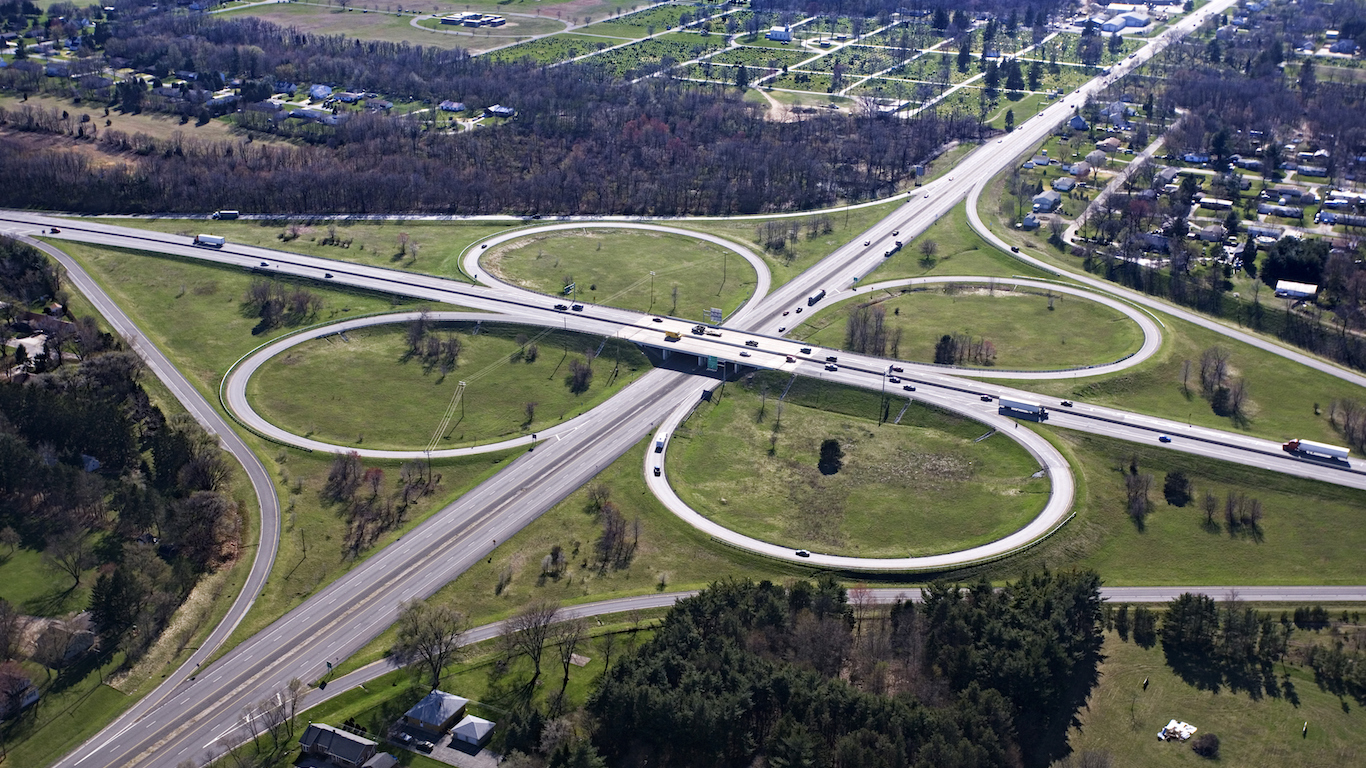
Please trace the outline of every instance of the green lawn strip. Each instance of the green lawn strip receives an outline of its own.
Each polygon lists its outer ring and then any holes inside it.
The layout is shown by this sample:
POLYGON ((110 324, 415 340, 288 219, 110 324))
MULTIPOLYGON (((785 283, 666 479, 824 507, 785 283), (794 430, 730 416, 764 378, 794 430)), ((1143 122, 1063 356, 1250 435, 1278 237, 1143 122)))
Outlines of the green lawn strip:
POLYGON ((1019 125, 1044 109, 1050 102, 1045 95, 1037 93, 1024 93, 1006 92, 995 113, 990 116, 988 121, 993 128, 1005 130, 1006 112, 1013 112, 1014 125, 1019 125))
POLYGON ((405 325, 385 325, 309 341, 268 362, 248 384, 248 394, 258 412, 273 423, 302 435, 337 444, 386 449, 421 449, 428 444, 460 381, 468 379, 456 417, 437 444, 440 449, 479 444, 540 431, 594 408, 651 367, 636 346, 613 339, 528 326, 461 323, 438 325, 432 332, 436 338, 456 337, 462 345, 457 367, 446 375, 408 354, 405 325), (594 352, 606 341, 602 354, 591 363, 595 376, 587 391, 576 395, 567 384, 569 358, 583 359, 585 352, 594 352), (539 352, 531 362, 519 340, 528 340, 524 348, 535 345, 539 352), (535 418, 526 417, 529 403, 535 418))
POLYGON ((38 767, 50 764, 92 736, 136 701, 137 697, 126 695, 105 684, 103 680, 114 673, 122 662, 122 654, 106 657, 88 657, 52 676, 39 665, 25 662, 23 666, 43 693, 39 703, 23 715, 0 724, 0 735, 6 746, 5 765, 38 767))
MULTIPOLYGON (((497 472, 522 453, 518 450, 432 461, 432 474, 442 481, 433 494, 412 504, 400 525, 380 535, 371 546, 353 557, 345 541, 348 529, 344 505, 329 502, 321 495, 334 457, 279 447, 266 462, 273 475, 282 504, 281 535, 274 568, 251 611, 235 631, 224 651, 246 639, 425 520, 497 472)), ((383 470, 382 495, 395 494, 401 462, 364 459, 363 466, 383 470)), ((268 451, 257 448, 263 457, 268 451)))
POLYGON ((1366 492, 1159 448, 1064 430, 1041 429, 1068 458, 1078 482, 1076 516, 1058 532, 1021 556, 985 569, 991 578, 1007 578, 1027 567, 1085 567, 1097 570, 1109 585, 1230 585, 1359 584, 1366 575, 1366 562, 1358 555, 1366 546, 1366 532, 1360 524, 1360 510, 1366 507, 1366 492), (1151 509, 1140 528, 1127 513, 1124 477, 1134 459, 1141 474, 1152 474, 1151 509), (1260 499, 1265 513, 1256 532, 1240 525, 1231 535, 1224 521, 1224 500, 1230 491, 1260 499), (1182 471, 1194 486, 1196 499, 1182 508, 1167 504, 1162 493, 1167 472, 1182 471), (1214 525, 1207 525, 1201 499, 1207 489, 1219 500, 1214 525))
POLYGON ((986 242, 972 230, 967 221, 965 204, 958 204, 949 215, 941 217, 924 232, 907 243, 859 282, 867 284, 888 280, 931 275, 978 275, 1007 277, 1016 276, 1048 278, 1050 274, 1020 262, 986 242), (926 258, 924 243, 934 241, 932 258, 926 258))
POLYGON ((96 577, 93 569, 84 573, 79 587, 70 590, 71 578, 44 565, 41 549, 31 549, 21 546, 12 553, 0 558, 0 596, 22 613, 41 616, 63 616, 83 610, 88 606, 90 589, 96 577))
MULTIPOLYGON (((647 489, 642 474, 645 452, 653 448, 647 438, 600 472, 597 477, 498 546, 486 563, 479 563, 439 590, 432 599, 450 602, 469 617, 472 625, 481 625, 507 617, 532 600, 547 599, 567 605, 656 592, 700 589, 717 580, 730 577, 780 580, 791 577, 811 577, 813 570, 763 558, 710 539, 668 511, 647 489), (635 550, 628 564, 620 568, 601 568, 594 549, 602 534, 602 525, 588 503, 588 488, 594 483, 603 483, 626 522, 635 550), (565 570, 557 575, 543 575, 543 561, 557 545, 568 559, 565 570), (634 521, 640 521, 639 539, 634 536, 634 521)), ((394 641, 392 626, 347 661, 352 669, 382 658, 394 641)))
MULTIPOLYGON (((671 443, 670 478, 681 498, 707 517, 731 529, 776 544, 835 554, 870 557, 924 555, 963 549, 998 539, 1026 525, 1046 504, 1050 482, 1031 476, 1040 466, 1023 448, 1004 436, 973 442, 991 430, 982 424, 913 403, 898 425, 877 423, 880 394, 802 379, 789 391, 779 422, 777 398, 787 383, 785 376, 757 376, 751 385, 729 384, 722 396, 699 406, 671 443), (842 470, 828 475, 817 467, 820 448, 824 439, 837 439, 844 454, 842 470)), ((896 417, 906 400, 893 395, 890 416, 896 417)))
POLYGON ((1140 350, 1143 340, 1141 329, 1135 323, 1115 310, 1082 298, 1055 294, 1051 304, 1042 289, 1024 288, 1013 292, 1007 279, 995 290, 979 284, 933 285, 907 294, 894 290, 842 302, 835 311, 828 309, 797 329, 793 337, 836 349, 845 346, 849 312, 874 300, 885 312, 885 326, 890 334, 901 328, 900 347, 893 357, 916 362, 934 362, 935 345, 943 335, 961 333, 991 341, 997 352, 994 366, 1004 369, 1032 370, 1077 367, 1112 362, 1140 350))
POLYGON ((1325 373, 1299 366, 1271 353, 1194 325, 1164 316, 1166 343, 1156 355, 1132 369, 1107 376, 1064 381, 1002 381, 998 383, 1054 396, 1105 405, 1189 423, 1282 441, 1298 437, 1338 444, 1343 441, 1325 417, 1332 400, 1342 398, 1362 399, 1360 388, 1325 373), (1201 395, 1200 364, 1202 352, 1216 345, 1230 351, 1231 376, 1245 380, 1249 397, 1244 419, 1215 415, 1209 402, 1201 395), (1184 361, 1190 360, 1189 395, 1182 384, 1184 361), (1315 414, 1316 405, 1323 414, 1315 414))
POLYGON ((698 320, 705 319, 708 308, 721 307, 728 317, 751 297, 758 278, 749 263, 724 247, 683 236, 644 231, 587 229, 542 233, 497 246, 482 254, 481 267, 514 284, 549 295, 563 295, 566 284, 575 283, 577 300, 698 320))
POLYGON ((101 220, 105 223, 188 236, 205 233, 223 236, 231 243, 271 248, 304 255, 434 275, 468 282, 469 278, 460 271, 459 258, 466 248, 481 239, 522 224, 510 222, 505 224, 418 221, 330 222, 324 219, 302 219, 296 222, 269 220, 202 221, 177 219, 123 218, 101 220), (350 243, 346 247, 331 242, 350 243), (402 245, 406 235, 408 245, 402 245))
MULTIPOLYGON (((1114 632, 1107 633, 1098 685, 1092 690, 1087 707, 1079 712, 1080 725, 1068 732, 1069 745, 1075 753, 1107 752, 1114 768, 1160 768, 1208 764, 1191 750, 1190 743, 1158 741, 1155 734, 1173 718, 1196 725, 1198 734, 1211 733, 1220 738, 1220 758, 1216 764, 1244 766, 1290 764, 1312 768, 1358 764, 1366 753, 1366 727, 1363 710, 1316 686, 1311 669, 1294 665, 1275 665, 1277 678, 1287 669, 1296 697, 1255 696, 1225 688, 1217 691, 1202 690, 1185 682, 1167 666, 1161 644, 1145 649, 1132 642, 1122 642, 1114 632), (1307 736, 1301 736, 1305 722, 1309 725, 1307 736)), ((1306 633, 1296 631, 1294 639, 1306 633)))

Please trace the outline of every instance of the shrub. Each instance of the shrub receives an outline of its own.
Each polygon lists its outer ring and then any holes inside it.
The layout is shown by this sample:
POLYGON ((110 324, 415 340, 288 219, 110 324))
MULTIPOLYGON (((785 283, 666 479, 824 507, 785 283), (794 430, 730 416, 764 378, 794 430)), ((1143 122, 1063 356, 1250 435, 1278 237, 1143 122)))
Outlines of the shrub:
POLYGON ((1195 738, 1192 744, 1192 750, 1202 757, 1209 759, 1217 759, 1219 756, 1219 740, 1217 736, 1210 733, 1206 733, 1195 738))

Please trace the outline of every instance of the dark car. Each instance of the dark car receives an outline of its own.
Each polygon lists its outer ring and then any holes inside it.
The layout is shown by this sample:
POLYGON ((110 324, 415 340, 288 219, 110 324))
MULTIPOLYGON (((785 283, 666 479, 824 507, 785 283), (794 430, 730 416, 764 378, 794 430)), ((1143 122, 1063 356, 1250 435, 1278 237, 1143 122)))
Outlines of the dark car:
POLYGON ((423 740, 415 743, 416 748, 424 752, 430 752, 435 748, 435 744, 429 741, 423 740))
POLYGON ((661 318, 659 317, 655 317, 651 320, 656 323, 661 323, 665 321, 661 318))
POLYGON ((837 365, 832 364, 828 364, 825 366, 825 370, 830 371, 837 371, 838 369, 837 365))
POLYGON ((903 390, 908 391, 916 391, 916 390, 915 386, 908 384, 903 386, 903 390))
POLYGON ((329 279, 333 278, 333 277, 332 273, 325 273, 325 276, 324 274, 325 279, 329 279))
POLYGON ((1158 440, 1163 443, 1168 443, 1172 442, 1172 438, 1170 436, 1163 434, 1164 435, 1159 435, 1158 440))
POLYGON ((901 379, 895 376, 889 376, 889 383, 897 384, 901 382, 901 379))
POLYGON ((558 311, 564 311, 568 309, 568 306, 564 304, 554 304, 554 309, 558 311))
POLYGON ((758 340, 747 340, 745 343, 746 346, 753 347, 758 347, 759 345, 758 340))
POLYGON ((992 397, 988 395, 981 395, 980 400, 984 402, 990 402, 992 401, 992 397))
POLYGON ((805 347, 800 349, 801 354, 811 354, 812 350, 812 349, 808 347, 805 347))
POLYGON ((486 242, 485 244, 481 244, 481 249, 485 249, 489 246, 488 245, 486 242))
POLYGON ((1061 400, 1061 405, 1065 407, 1073 407, 1073 402, 1069 400, 1063 400, 1062 402, 1061 400))
POLYGON ((263 261, 260 264, 261 267, 267 267, 269 266, 268 263, 263 261))
POLYGON ((582 312, 584 308, 582 304, 573 304, 570 309, 576 312, 582 312))
POLYGON ((796 550, 795 553, 797 556, 805 558, 810 556, 809 551, 803 549, 801 550, 796 550))
POLYGON ((803 308, 801 307, 797 307, 795 310, 796 313, 800 314, 803 310, 803 308))
POLYGON ((833 363, 837 361, 837 356, 827 356, 825 361, 833 363))
POLYGON ((1017 246, 1011 246, 1011 251, 1014 253, 1019 253, 1021 249, 1017 246))
POLYGON ((661 476, 662 471, 660 466, 655 466, 653 469, 654 476, 661 476))
POLYGON ((905 371, 903 367, 893 365, 890 368, 891 371, 900 373, 905 371))

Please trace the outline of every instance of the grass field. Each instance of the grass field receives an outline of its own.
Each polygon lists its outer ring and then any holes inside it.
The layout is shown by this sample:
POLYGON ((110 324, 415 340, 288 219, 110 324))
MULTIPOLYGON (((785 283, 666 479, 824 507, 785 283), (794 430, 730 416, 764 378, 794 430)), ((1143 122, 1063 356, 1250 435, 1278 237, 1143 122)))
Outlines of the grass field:
POLYGON ((1142 345, 1142 334, 1138 326, 1118 312, 1091 301, 1071 296, 1056 296, 1052 302, 1036 289, 1008 290, 1008 281, 1002 283, 1007 289, 992 291, 986 286, 965 284, 952 291, 938 285, 912 293, 886 292, 843 303, 833 312, 828 309, 797 329, 794 337, 837 349, 844 346, 848 313, 857 306, 882 299, 877 305, 885 310, 888 329, 900 328, 903 332, 897 358, 917 362, 934 362, 934 348, 942 335, 961 333, 990 340, 997 349, 995 368, 1024 370, 1069 368, 1112 362, 1137 351, 1142 345))
POLYGON ((513 283, 545 294, 562 295, 566 283, 576 283, 578 300, 636 310, 701 320, 710 307, 721 307, 728 317, 750 297, 758 279, 753 269, 744 259, 719 246, 682 236, 643 231, 589 229, 560 231, 532 236, 492 248, 481 256, 482 267, 513 283))
POLYGON ((41 550, 29 549, 21 546, 11 554, 7 550, 0 558, 0 596, 22 613, 43 616, 60 616, 84 610, 88 604, 90 588, 97 577, 92 568, 84 573, 81 586, 71 589, 71 577, 47 568, 43 562, 41 550))
MULTIPOLYGON (((1030 477, 1040 467, 1025 450, 1003 435, 973 443, 990 430, 981 424, 913 403, 898 425, 876 423, 879 394, 802 380, 791 390, 779 416, 777 398, 787 380, 762 376, 752 386, 728 385, 720 399, 700 405, 672 441, 668 475, 681 498, 707 517, 733 530, 773 543, 827 553, 872 557, 919 555, 953 551, 1001 538, 1028 523, 1045 505, 1050 482, 1030 477), (843 469, 830 474, 816 468, 822 440, 837 439, 844 454, 843 469), (771 391, 765 405, 762 389, 771 391)), ((890 416, 895 417, 905 401, 893 396, 890 416)))
POLYGON ((508 38, 526 37, 551 34, 566 29, 566 23, 551 18, 541 17, 510 16, 505 18, 505 25, 494 28, 465 28, 461 26, 442 24, 440 18, 435 17, 419 20, 417 25, 458 39, 503 38, 502 42, 506 43, 508 38), (492 34, 482 34, 486 31, 492 34))
MULTIPOLYGON (((31 95, 26 102, 8 94, 0 98, 0 108, 17 111, 25 106, 67 112, 77 120, 82 115, 89 115, 90 121, 86 126, 87 134, 115 130, 131 135, 142 133, 160 140, 171 140, 178 134, 183 137, 216 140, 232 139, 236 136, 232 125, 222 120, 212 120, 202 125, 197 125, 195 120, 183 123, 176 117, 148 112, 138 114, 126 113, 111 108, 106 116, 105 104, 88 101, 79 104, 70 99, 46 95, 31 95), (105 120, 109 120, 111 125, 105 126, 105 120)), ((268 136, 258 140, 271 141, 268 136)))
POLYGON ((1340 444, 1342 440, 1323 415, 1315 412, 1316 404, 1324 415, 1334 398, 1363 399, 1360 388, 1334 377, 1293 364, 1280 357, 1213 332, 1164 316, 1167 341, 1157 355, 1131 370, 1110 376, 1064 382, 1014 382, 1032 391, 1123 408, 1185 422, 1278 440, 1300 437, 1340 444), (1217 416, 1200 392, 1200 358, 1203 351, 1216 345, 1230 351, 1232 375, 1246 382, 1249 401, 1243 418, 1217 416), (1184 361, 1191 361, 1189 395, 1182 383, 1184 361))
POLYGON ((1360 524, 1360 511, 1366 508, 1366 492, 1282 475, 1158 448, 1066 431, 1044 429, 1069 459, 1078 482, 1076 517, 1049 539, 993 572, 1006 579, 1027 566, 1094 568, 1110 585, 1359 584, 1366 578, 1366 562, 1358 554, 1366 548, 1366 532, 1360 524), (1127 514, 1123 475, 1133 459, 1142 473, 1154 475, 1150 512, 1140 527, 1127 514), (1230 490, 1260 499, 1266 514, 1256 530, 1240 526, 1231 533, 1224 521, 1223 503, 1230 490), (1168 506, 1162 491, 1167 472, 1182 471, 1194 484, 1196 501, 1183 507, 1168 506), (1201 501, 1207 489, 1219 500, 1214 525, 1207 525, 1201 501))
POLYGON ((1048 277, 1046 273, 1024 264, 986 243, 968 226, 965 205, 961 204, 954 208, 950 215, 939 218, 923 233, 907 243, 902 249, 883 261, 882 265, 861 280, 864 285, 881 281, 929 275, 966 275, 1048 277), (932 240, 935 244, 933 261, 925 260, 922 245, 932 240))
POLYGON ((440 48, 465 48, 476 51, 510 42, 511 36, 507 38, 438 34, 411 25, 412 15, 386 12, 361 6, 347 9, 309 3, 287 3, 254 6, 226 12, 221 17, 253 16, 286 27, 293 27, 302 32, 323 35, 345 35, 353 38, 391 42, 408 42, 440 48))
POLYGON ((1121 640, 1112 632, 1106 634, 1100 680, 1079 716, 1082 724, 1069 733, 1070 744, 1075 752, 1095 751, 1109 753, 1114 768, 1162 768, 1212 764, 1194 753, 1188 743, 1158 741, 1154 735, 1173 717, 1197 726, 1197 734, 1212 733, 1220 738, 1220 758, 1215 765, 1260 766, 1292 764, 1309 768, 1355 765, 1366 759, 1366 721, 1362 709, 1318 688, 1308 668, 1289 665, 1275 667, 1278 678, 1287 669, 1296 697, 1253 697, 1242 691, 1203 691, 1186 683, 1166 665, 1161 644, 1148 649, 1121 640), (1309 724, 1307 737, 1301 735, 1305 722, 1309 724))
POLYGON ((249 383, 248 393, 258 411, 271 422, 299 434, 333 443, 385 449, 420 449, 427 445, 460 380, 469 380, 457 417, 438 443, 439 449, 477 444, 540 431, 593 408, 649 369, 649 363, 634 345, 611 341, 592 365, 596 375, 587 393, 574 394, 565 383, 569 356, 582 357, 585 351, 596 351, 604 338, 532 327, 461 324, 443 325, 432 332, 440 339, 452 335, 463 343, 456 368, 446 375, 409 356, 404 325, 378 326, 338 337, 313 340, 269 361, 249 383), (518 339, 529 339, 540 348, 536 359, 529 362, 518 339), (526 404, 534 403, 533 418, 527 419, 526 404))
POLYGON ((604 48, 624 42, 603 37, 595 37, 565 33, 522 43, 490 52, 486 55, 495 60, 509 62, 525 59, 544 64, 555 63, 598 51, 604 48))
POLYGON ((460 272, 459 257, 464 249, 480 239, 522 225, 455 222, 348 222, 330 222, 326 219, 213 221, 145 218, 101 219, 105 223, 192 237, 199 233, 211 233, 226 237, 230 242, 276 249, 289 252, 463 280, 469 279, 460 272), (330 236, 348 246, 326 244, 330 236), (404 236, 408 238, 408 247, 401 245, 404 236))

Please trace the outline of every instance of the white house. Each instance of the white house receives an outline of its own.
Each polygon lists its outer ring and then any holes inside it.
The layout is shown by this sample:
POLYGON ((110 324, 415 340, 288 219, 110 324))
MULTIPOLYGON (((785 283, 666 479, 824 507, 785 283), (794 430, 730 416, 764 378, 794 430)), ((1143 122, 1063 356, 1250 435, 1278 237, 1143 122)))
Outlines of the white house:
POLYGON ((774 26, 766 33, 765 37, 770 40, 782 42, 792 42, 792 36, 790 28, 784 27, 774 26))

